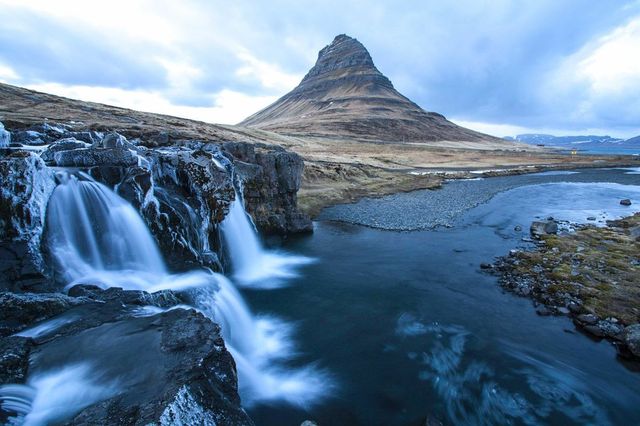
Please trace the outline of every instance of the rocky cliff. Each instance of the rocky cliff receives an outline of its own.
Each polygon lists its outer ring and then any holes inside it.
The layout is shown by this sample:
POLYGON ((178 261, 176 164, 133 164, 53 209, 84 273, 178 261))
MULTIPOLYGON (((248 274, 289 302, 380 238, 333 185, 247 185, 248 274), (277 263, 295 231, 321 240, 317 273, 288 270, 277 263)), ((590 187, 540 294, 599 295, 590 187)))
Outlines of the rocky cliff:
POLYGON ((300 185, 303 163, 298 155, 275 146, 235 142, 221 143, 193 140, 182 141, 172 146, 154 147, 155 143, 139 138, 131 140, 115 132, 78 131, 64 125, 39 125, 13 132, 12 147, 4 150, 0 159, 0 173, 3 183, 0 193, 0 249, 2 253, 0 285, 11 290, 33 290, 44 282, 42 278, 50 274, 39 245, 44 234, 46 202, 56 184, 55 171, 85 172, 94 179, 112 188, 137 208, 149 226, 170 263, 177 270, 196 263, 220 270, 221 243, 218 228, 236 194, 236 188, 243 190, 246 207, 261 232, 280 234, 311 231, 310 219, 298 211, 296 195, 300 185), (237 172, 238 182, 232 182, 233 176, 217 159, 229 162, 237 172))
POLYGON ((247 210, 260 230, 269 233, 307 232, 311 229, 310 219, 298 211, 296 198, 304 164, 298 155, 264 143, 220 142, 193 139, 159 143, 141 133, 129 138, 115 131, 98 131, 71 124, 46 122, 4 130, 8 146, 0 147, 0 367, 0 385, 27 383, 28 388, 0 387, 0 399, 14 392, 31 394, 51 372, 71 367, 74 378, 86 374, 88 383, 74 384, 75 388, 86 386, 96 389, 100 368, 121 369, 104 373, 106 377, 128 377, 128 383, 114 383, 101 389, 95 403, 75 408, 72 424, 253 424, 239 404, 236 366, 222 339, 219 326, 193 309, 173 309, 186 302, 189 295, 166 292, 151 294, 138 291, 75 286, 65 295, 60 292, 64 284, 47 251, 47 203, 56 186, 71 175, 103 183, 132 204, 139 212, 155 238, 170 268, 176 272, 199 267, 223 271, 222 244, 219 228, 235 198, 242 195, 247 210), (137 362, 148 367, 137 369, 137 362), (72 355, 68 347, 77 348, 72 355))
POLYGON ((471 141, 498 141, 496 138, 455 125, 440 114, 425 111, 396 90, 390 80, 376 68, 368 51, 358 40, 345 35, 340 35, 319 52, 317 61, 298 86, 273 104, 242 121, 239 125, 258 128, 288 135, 303 136, 336 137, 389 142, 471 141))

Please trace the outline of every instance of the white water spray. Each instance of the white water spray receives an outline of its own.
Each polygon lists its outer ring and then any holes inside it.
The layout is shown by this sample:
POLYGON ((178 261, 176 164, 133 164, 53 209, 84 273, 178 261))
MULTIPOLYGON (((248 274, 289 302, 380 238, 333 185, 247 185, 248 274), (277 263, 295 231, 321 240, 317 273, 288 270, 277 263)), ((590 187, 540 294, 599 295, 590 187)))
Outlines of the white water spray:
POLYGON ((57 424, 95 402, 109 398, 117 394, 119 389, 115 382, 104 382, 97 379, 93 373, 94 369, 88 364, 69 365, 61 369, 35 375, 24 385, 8 385, 0 386, 0 407, 5 411, 15 413, 8 424, 19 424, 25 426, 38 426, 52 424, 57 424))
POLYGON ((224 239, 231 258, 234 279, 242 286, 258 288, 275 288, 281 286, 287 278, 292 278, 297 276, 295 268, 314 261, 307 257, 291 255, 286 253, 265 250, 260 243, 257 233, 244 208, 242 199, 237 192, 235 200, 232 204, 228 215, 221 224, 224 239))

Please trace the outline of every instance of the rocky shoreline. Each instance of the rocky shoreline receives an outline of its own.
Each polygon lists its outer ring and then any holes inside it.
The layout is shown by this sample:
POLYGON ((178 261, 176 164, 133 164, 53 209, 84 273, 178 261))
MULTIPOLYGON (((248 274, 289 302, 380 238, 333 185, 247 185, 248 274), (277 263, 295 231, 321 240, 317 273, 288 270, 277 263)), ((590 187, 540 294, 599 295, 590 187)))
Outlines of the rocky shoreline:
POLYGON ((536 247, 531 250, 512 250, 509 255, 501 258, 494 265, 484 264, 483 269, 491 270, 498 276, 502 287, 518 295, 533 299, 538 315, 566 315, 573 319, 574 324, 593 338, 610 340, 622 358, 640 360, 640 274, 640 213, 620 220, 608 221, 606 227, 568 224, 575 232, 557 234, 559 225, 552 219, 533 223, 531 229, 536 247))

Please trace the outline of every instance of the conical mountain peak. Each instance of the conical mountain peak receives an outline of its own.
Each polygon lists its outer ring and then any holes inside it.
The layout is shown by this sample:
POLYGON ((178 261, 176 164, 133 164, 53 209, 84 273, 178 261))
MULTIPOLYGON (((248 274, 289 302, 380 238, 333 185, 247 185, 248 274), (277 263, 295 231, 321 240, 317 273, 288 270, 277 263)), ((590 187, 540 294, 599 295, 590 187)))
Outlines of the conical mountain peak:
POLYGON ((396 90, 389 79, 378 70, 365 46, 354 38, 341 34, 319 51, 317 61, 297 87, 271 105, 244 120, 240 125, 259 128, 289 135, 372 140, 383 142, 424 142, 441 140, 460 141, 496 140, 496 138, 454 125, 439 114, 425 111, 396 90))
POLYGON ((316 64, 308 73, 303 80, 303 82, 340 70, 347 71, 351 71, 355 73, 367 71, 380 74, 376 68, 370 55, 366 48, 356 39, 343 34, 336 37, 332 43, 320 50, 316 64))

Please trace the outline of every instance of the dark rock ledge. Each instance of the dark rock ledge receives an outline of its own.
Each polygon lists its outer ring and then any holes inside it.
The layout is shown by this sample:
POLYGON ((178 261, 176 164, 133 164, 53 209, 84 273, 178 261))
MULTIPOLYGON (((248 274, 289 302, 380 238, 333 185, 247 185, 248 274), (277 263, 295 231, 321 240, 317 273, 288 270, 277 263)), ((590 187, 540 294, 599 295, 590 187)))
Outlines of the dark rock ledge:
POLYGON ((613 343, 621 357, 640 360, 640 213, 621 220, 607 222, 607 227, 600 228, 590 225, 573 225, 576 232, 558 235, 539 231, 540 226, 532 227, 537 237, 537 247, 530 251, 512 250, 508 256, 500 258, 492 270, 497 274, 503 287, 519 295, 532 298, 538 315, 569 315, 577 327, 596 339, 606 338, 613 343))
POLYGON ((249 425, 253 424, 240 405, 235 364, 221 337, 219 326, 193 309, 165 309, 182 303, 179 295, 169 291, 151 294, 114 288, 103 290, 90 286, 75 286, 67 296, 56 293, 0 293, 0 384, 24 383, 28 375, 58 370, 64 366, 76 363, 90 363, 93 376, 107 382, 114 376, 117 389, 115 396, 88 406, 69 420, 72 425, 100 424, 145 425, 150 424, 210 424, 249 425), (34 327, 59 324, 48 331, 36 332, 34 327), (161 308, 147 313, 142 306, 161 308))

